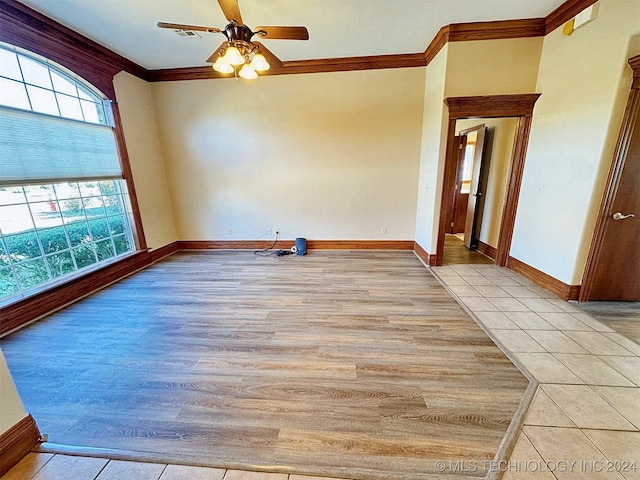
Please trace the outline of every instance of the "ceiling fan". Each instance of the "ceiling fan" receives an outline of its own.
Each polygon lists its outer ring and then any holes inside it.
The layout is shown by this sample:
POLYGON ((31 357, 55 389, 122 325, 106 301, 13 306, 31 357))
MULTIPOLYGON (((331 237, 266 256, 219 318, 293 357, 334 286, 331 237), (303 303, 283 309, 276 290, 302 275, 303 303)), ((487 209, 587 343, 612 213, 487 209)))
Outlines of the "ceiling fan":
POLYGON ((218 28, 161 22, 157 23, 157 27, 187 31, 199 31, 211 33, 222 33, 227 39, 213 53, 205 62, 213 63, 213 69, 221 73, 234 73, 246 79, 253 79, 258 76, 257 72, 268 70, 272 64, 282 68, 283 62, 261 43, 252 39, 257 36, 262 39, 308 40, 309 36, 307 28, 303 26, 258 26, 254 31, 243 23, 237 0, 217 0, 226 18, 230 23, 223 29, 218 28))

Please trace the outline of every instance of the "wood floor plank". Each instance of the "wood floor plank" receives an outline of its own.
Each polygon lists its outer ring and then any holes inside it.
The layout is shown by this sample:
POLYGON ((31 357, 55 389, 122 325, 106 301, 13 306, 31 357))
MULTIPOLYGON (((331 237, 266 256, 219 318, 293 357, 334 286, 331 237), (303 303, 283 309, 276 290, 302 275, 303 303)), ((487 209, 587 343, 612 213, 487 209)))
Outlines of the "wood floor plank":
POLYGON ((496 264, 493 260, 474 250, 469 250, 464 244, 462 240, 451 234, 446 234, 445 237, 443 265, 462 264, 496 264))
POLYGON ((32 478, 46 463, 50 461, 54 454, 40 453, 32 453, 34 452, 28 454, 8 472, 2 477, 2 480, 28 480, 32 478))
MULTIPOLYGON (((52 443, 152 454, 154 462, 195 464, 236 470, 246 477, 245 468, 340 478, 371 479, 432 479, 435 460, 488 459, 494 456, 529 382, 411 252, 357 251, 315 251, 304 257, 264 258, 245 252, 182 252, 1 340, 0 344, 24 403, 52 443)), ((162 480, 183 474, 173 468, 164 472, 162 480)))

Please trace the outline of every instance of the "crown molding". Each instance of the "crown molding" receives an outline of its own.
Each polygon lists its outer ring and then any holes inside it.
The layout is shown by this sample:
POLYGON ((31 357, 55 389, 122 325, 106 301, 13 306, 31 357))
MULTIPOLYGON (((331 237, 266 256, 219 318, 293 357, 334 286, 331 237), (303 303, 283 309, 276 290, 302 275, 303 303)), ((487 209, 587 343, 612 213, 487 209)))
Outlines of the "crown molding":
POLYGON ((427 48, 424 52, 425 61, 427 65, 433 60, 438 53, 447 43, 452 42, 505 39, 526 38, 544 36, 545 28, 545 19, 541 18, 528 19, 485 22, 460 23, 443 26, 438 32, 427 48))
MULTIPOLYGON (((260 76, 286 75, 297 74, 319 73, 382 69, 415 67, 426 66, 425 58, 422 53, 409 54, 387 55, 321 59, 290 61, 285 61, 283 67, 273 67, 267 71, 261 72, 260 76)), ((230 74, 221 74, 215 71, 209 66, 155 70, 149 71, 149 80, 150 82, 208 79, 233 78, 230 74)))
POLYGON ((451 25, 447 25, 442 27, 434 37, 423 53, 425 60, 426 66, 430 63, 444 46, 449 42, 451 25))
MULTIPOLYGON (((284 67, 270 70, 261 75, 275 75, 328 72, 390 68, 404 68, 428 65, 442 48, 449 42, 526 38, 543 36, 572 18, 586 8, 593 4, 598 0, 567 0, 545 18, 538 18, 482 22, 456 23, 443 26, 434 37, 424 52, 420 54, 384 55, 365 57, 352 57, 284 62, 284 67)), ((150 71, 150 81, 166 81, 223 78, 228 78, 228 75, 219 74, 208 67, 192 67, 150 71)))
POLYGON ((545 29, 545 19, 541 18, 484 22, 477 22, 454 24, 449 25, 449 42, 481 40, 523 38, 543 36, 545 29))
MULTIPOLYGON (((109 98, 114 99, 113 76, 122 70, 150 82, 224 78, 230 77, 214 72, 210 66, 149 70, 47 17, 15 0, 0 0, 0 40, 44 56, 70 69, 97 87, 109 98)), ((280 68, 273 68, 261 75, 278 75, 334 72, 426 66, 448 42, 524 38, 544 36, 576 15, 585 8, 594 4, 598 0, 567 0, 544 18, 483 22, 458 23, 442 26, 423 53, 335 58, 289 61, 280 68)))
MULTIPOLYGON (((465 23, 447 25, 441 28, 427 48, 424 53, 336 58, 310 60, 286 61, 282 68, 273 68, 261 74, 261 76, 312 73, 317 73, 413 67, 426 66, 437 54, 444 45, 449 42, 537 37, 544 35, 545 25, 545 19, 534 19, 465 23)), ((229 74, 221 74, 214 71, 210 66, 200 67, 167 69, 150 71, 150 82, 163 81, 192 80, 199 79, 230 78, 229 74)))
POLYGON ((586 8, 596 3, 599 0, 567 0, 545 17, 545 29, 544 34, 546 35, 573 18, 586 8))
MULTIPOLYGON (((287 74, 310 73, 320 73, 341 71, 364 70, 395 68, 402 68, 426 66, 426 63, 423 54, 419 53, 405 54, 351 57, 322 59, 312 60, 290 61, 286 62, 282 73, 287 74)), ((282 74, 275 69, 272 74, 282 74)), ((266 74, 271 74, 269 70, 266 74)))

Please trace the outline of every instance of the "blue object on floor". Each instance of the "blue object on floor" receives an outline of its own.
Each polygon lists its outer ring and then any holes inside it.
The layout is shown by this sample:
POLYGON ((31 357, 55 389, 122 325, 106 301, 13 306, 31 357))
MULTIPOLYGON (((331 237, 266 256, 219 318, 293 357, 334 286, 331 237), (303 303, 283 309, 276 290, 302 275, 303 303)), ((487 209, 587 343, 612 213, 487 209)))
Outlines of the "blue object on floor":
POLYGON ((300 256, 302 255, 306 255, 307 251, 307 242, 305 238, 296 238, 295 242, 296 244, 296 254, 300 256))

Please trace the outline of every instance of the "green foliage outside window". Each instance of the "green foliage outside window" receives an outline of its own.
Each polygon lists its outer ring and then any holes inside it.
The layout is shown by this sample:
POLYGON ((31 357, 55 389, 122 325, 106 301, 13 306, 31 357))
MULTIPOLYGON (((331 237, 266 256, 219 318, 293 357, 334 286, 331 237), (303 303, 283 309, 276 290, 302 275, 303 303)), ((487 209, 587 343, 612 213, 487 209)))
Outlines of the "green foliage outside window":
POLYGON ((24 289, 29 288, 94 264, 99 261, 106 260, 132 250, 126 228, 126 219, 122 216, 75 222, 67 225, 43 229, 36 232, 32 230, 4 236, 5 245, 0 244, 0 298, 15 294, 20 287, 24 289), (11 264, 15 269, 18 285, 11 269, 11 264), (40 248, 40 243, 44 251, 44 259, 40 248))

